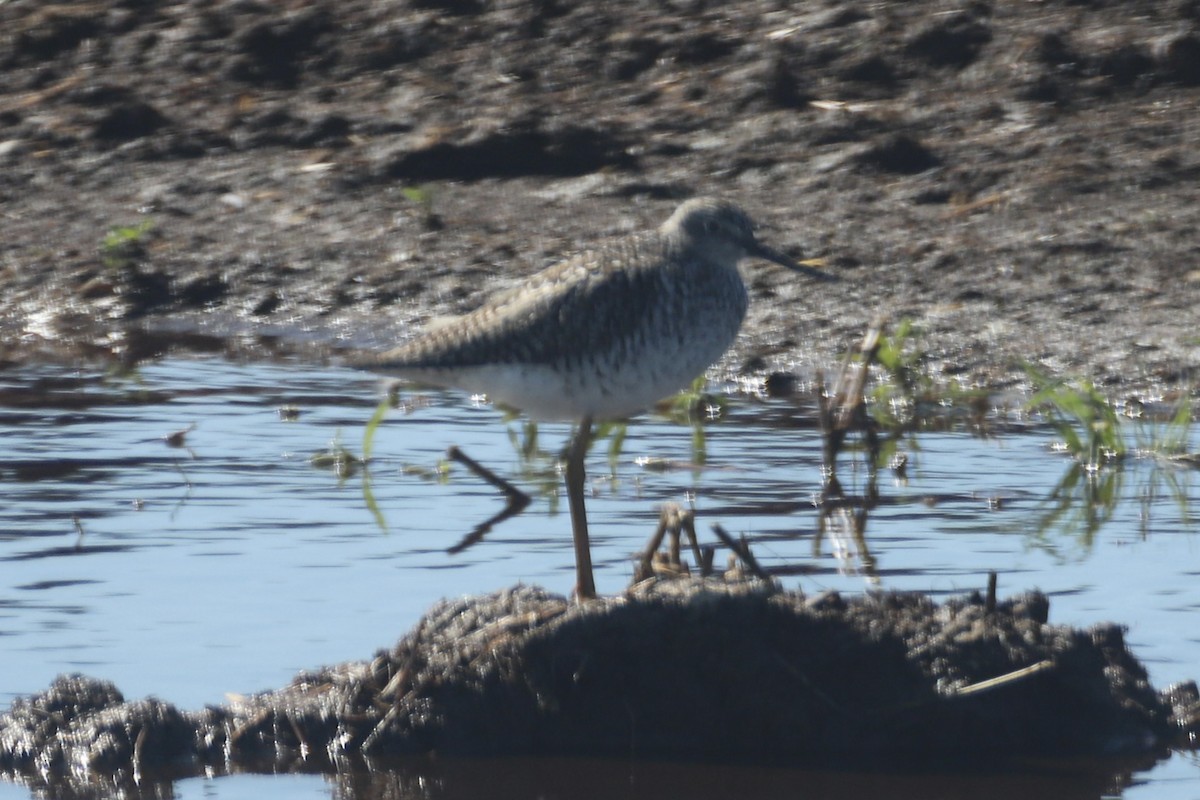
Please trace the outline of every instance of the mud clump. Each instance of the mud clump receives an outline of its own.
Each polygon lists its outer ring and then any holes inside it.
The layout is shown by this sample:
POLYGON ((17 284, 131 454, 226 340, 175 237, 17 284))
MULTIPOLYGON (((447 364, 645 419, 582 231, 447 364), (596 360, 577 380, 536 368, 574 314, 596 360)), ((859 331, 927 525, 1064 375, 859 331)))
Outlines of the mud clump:
POLYGON ((809 598, 758 583, 681 580, 640 584, 625 595, 578 605, 530 586, 440 603, 393 649, 363 661, 300 675, 288 687, 189 713, 155 699, 127 702, 111 684, 80 676, 62 676, 44 693, 18 701, 0 720, 0 769, 25 782, 124 781, 135 775, 167 777, 233 771, 331 771, 373 759, 419 754, 495 756, 544 755, 695 758, 792 764, 883 763, 993 766, 1024 758, 1154 756, 1200 732, 1200 703, 1194 683, 1156 692, 1113 624, 1082 630, 1046 624, 1048 600, 1035 592, 989 607, 977 596, 936 603, 924 595, 890 593, 851 599, 832 594, 809 598))

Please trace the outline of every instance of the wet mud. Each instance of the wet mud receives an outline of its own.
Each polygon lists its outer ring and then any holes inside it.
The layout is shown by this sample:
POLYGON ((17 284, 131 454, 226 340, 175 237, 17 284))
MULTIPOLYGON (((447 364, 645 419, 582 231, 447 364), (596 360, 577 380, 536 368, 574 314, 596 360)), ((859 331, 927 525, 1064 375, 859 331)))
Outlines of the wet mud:
POLYGON ((1125 644, 1121 627, 1107 624, 1084 630, 1048 624, 1048 598, 1035 592, 992 604, 976 595, 935 603, 924 595, 887 593, 853 598, 783 592, 769 583, 680 578, 644 581, 624 594, 579 605, 530 586, 439 603, 394 648, 363 661, 301 674, 283 690, 234 698, 225 706, 185 712, 160 699, 126 701, 112 684, 77 675, 60 677, 46 692, 18 701, 0 720, 0 769, 26 783, 66 788, 239 771, 345 771, 403 756, 585 756, 702 759, 765 764, 988 768, 1054 759, 1138 757, 1150 763, 1200 733, 1200 697, 1193 682, 1157 691, 1125 644))
POLYGON ((658 224, 683 197, 725 195, 745 206, 792 256, 822 258, 843 280, 818 291, 765 265, 748 266, 753 305, 744 335, 723 366, 736 372, 806 372, 836 363, 878 311, 919 323, 927 368, 943 380, 988 389, 1023 385, 1019 361, 1031 361, 1062 377, 1089 377, 1113 393, 1186 394, 1200 351, 1194 334, 1200 290, 1195 233, 1200 217, 1200 32, 1196 2, 979 2, 778 4, 758 1, 582 4, 494 2, 138 2, 64 3, 16 0, 0 5, 0 360, 142 358, 191 347, 264 357, 283 351, 325 358, 344 348, 390 346, 432 316, 467 310, 491 293, 600 238, 658 224))

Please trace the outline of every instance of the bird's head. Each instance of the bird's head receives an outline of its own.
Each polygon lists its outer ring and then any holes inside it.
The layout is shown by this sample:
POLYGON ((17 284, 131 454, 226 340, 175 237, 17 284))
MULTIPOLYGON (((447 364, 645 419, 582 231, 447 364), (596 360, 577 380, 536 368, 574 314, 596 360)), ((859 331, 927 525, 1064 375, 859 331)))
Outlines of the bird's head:
POLYGON ((663 235, 689 249, 705 253, 714 260, 735 262, 746 257, 761 258, 802 273, 824 280, 835 280, 830 274, 800 263, 759 241, 755 233, 756 227, 750 217, 735 203, 712 198, 695 198, 682 203, 661 228, 663 235))

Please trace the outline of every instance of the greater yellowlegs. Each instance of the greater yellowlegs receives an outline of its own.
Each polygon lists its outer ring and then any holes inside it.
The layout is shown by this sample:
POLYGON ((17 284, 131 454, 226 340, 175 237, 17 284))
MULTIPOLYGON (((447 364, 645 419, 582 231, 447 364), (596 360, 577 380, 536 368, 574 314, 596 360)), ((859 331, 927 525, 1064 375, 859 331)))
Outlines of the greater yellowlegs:
POLYGON ((474 311, 394 349, 356 362, 356 367, 432 385, 486 394, 491 400, 542 420, 569 420, 578 424, 566 452, 565 478, 574 539, 579 598, 595 596, 584 502, 584 459, 590 443, 593 422, 628 418, 683 388, 723 355, 736 338, 747 309, 748 295, 736 264, 745 257, 761 258, 827 280, 827 274, 799 263, 757 241, 751 219, 737 205, 714 198, 684 201, 658 230, 610 241, 542 271, 520 287, 499 294, 474 311))

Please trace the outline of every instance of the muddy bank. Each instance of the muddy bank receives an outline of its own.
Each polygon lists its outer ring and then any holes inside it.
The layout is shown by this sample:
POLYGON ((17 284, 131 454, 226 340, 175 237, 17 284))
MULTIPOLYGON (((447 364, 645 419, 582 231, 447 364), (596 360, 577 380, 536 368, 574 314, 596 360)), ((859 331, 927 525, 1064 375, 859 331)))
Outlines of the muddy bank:
POLYGON ((748 268, 753 301, 745 335, 723 366, 732 371, 805 371, 835 363, 879 310, 918 321, 926 363, 937 377, 973 386, 1004 387, 1022 382, 1016 361, 1031 359, 1057 374, 1089 376, 1116 393, 1160 394, 1185 390, 1200 359, 1197 340, 1200 141, 1200 15, 1195 2, 1048 2, 811 3, 796 7, 761 1, 590 4, 349 0, 285 5, 258 2, 64 3, 18 0, 0 4, 0 359, 149 358, 171 348, 225 349, 266 357, 282 349, 324 358, 342 347, 391 344, 433 315, 469 310, 485 295, 603 237, 659 223, 684 196, 728 195, 774 229, 769 238, 796 256, 823 257, 845 280, 819 291, 759 264, 748 268))
POLYGON ((119 782, 135 776, 170 778, 210 771, 332 771, 368 761, 409 755, 662 757, 779 764, 993 767, 1026 759, 1137 756, 1151 760, 1200 733, 1200 697, 1191 683, 1162 692, 1153 688, 1114 624, 1079 630, 1047 624, 1048 599, 1034 592, 989 607, 978 595, 937 604, 922 595, 892 594, 847 599, 831 594, 808 598, 760 584, 694 580, 643 583, 624 595, 578 606, 529 586, 438 604, 396 647, 369 660, 302 674, 280 691, 237 698, 225 706, 186 712, 158 699, 126 702, 114 685, 80 676, 59 678, 46 692, 17 702, 0 721, 0 768, 26 782, 119 782))

